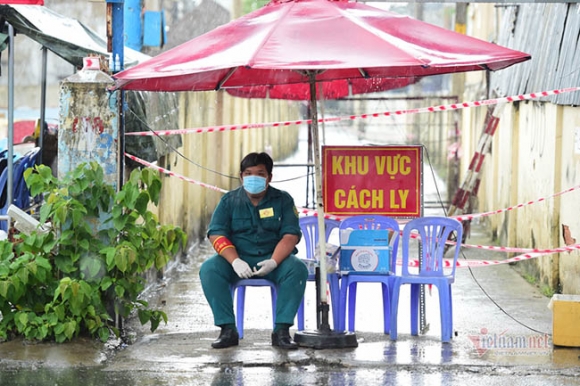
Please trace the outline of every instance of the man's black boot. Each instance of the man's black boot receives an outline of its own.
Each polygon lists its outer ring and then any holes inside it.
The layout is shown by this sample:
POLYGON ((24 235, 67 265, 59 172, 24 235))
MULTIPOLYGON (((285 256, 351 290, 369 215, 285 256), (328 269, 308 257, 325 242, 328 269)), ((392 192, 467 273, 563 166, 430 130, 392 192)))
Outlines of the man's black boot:
POLYGON ((222 327, 219 337, 211 344, 212 347, 217 349, 230 347, 233 346, 237 346, 239 343, 239 335, 237 331, 233 329, 226 327, 222 327))
POLYGON ((288 329, 283 328, 272 333, 272 346, 276 346, 285 349, 290 350, 297 349, 298 345, 294 342, 289 333, 288 329))

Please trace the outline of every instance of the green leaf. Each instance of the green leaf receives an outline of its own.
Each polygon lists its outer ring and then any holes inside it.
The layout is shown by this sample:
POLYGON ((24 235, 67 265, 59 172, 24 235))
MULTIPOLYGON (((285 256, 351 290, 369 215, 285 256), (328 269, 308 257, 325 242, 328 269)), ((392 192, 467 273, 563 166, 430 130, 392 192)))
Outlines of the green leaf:
POLYGON ((89 240, 85 239, 80 239, 82 240, 79 240, 78 244, 81 248, 85 250, 89 250, 90 246, 89 240))
POLYGON ((29 271, 29 270, 23 267, 19 269, 16 274, 19 278, 22 284, 25 285, 28 283, 29 271))
POLYGON ((147 211, 149 202, 149 196, 150 195, 145 192, 141 192, 138 197, 135 204, 135 208, 139 214, 143 214, 147 211))
POLYGON ((54 219, 57 220, 57 224, 64 224, 67 217, 68 210, 66 206, 62 205, 55 209, 56 210, 54 214, 54 219))
POLYGON ((115 287, 115 291, 116 295, 120 298, 122 298, 125 293, 125 288, 119 285, 118 285, 116 286, 115 287))
POLYGON ((26 326, 28 323, 28 313, 24 312, 19 312, 17 316, 16 317, 16 321, 23 326, 26 326))
POLYGON ((149 193, 151 201, 157 206, 159 204, 160 194, 162 186, 161 181, 158 177, 157 179, 153 181, 151 185, 149 187, 149 193))
POLYGON ((108 276, 105 276, 101 281, 101 287, 102 291, 106 291, 113 283, 112 279, 108 276))
POLYGON ((147 310, 139 309, 138 311, 138 315, 141 325, 145 325, 150 320, 151 316, 151 311, 147 310))
POLYGON ((56 334, 62 334, 64 331, 65 326, 64 323, 60 323, 55 326, 54 330, 56 334))
POLYGON ((99 260, 101 259, 91 258, 88 267, 88 272, 91 278, 94 278, 98 276, 101 271, 102 267, 102 262, 99 260))
POLYGON ((77 324, 76 321, 72 320, 71 321, 64 323, 64 335, 70 340, 74 336, 76 329, 77 324))
POLYGON ((7 298, 8 290, 10 286, 10 282, 6 280, 2 280, 1 282, 0 280, 0 295, 1 297, 6 299, 7 298))
POLYGON ((104 327, 102 327, 98 329, 98 335, 101 342, 107 342, 110 336, 110 332, 108 328, 104 327))
POLYGON ((122 231, 125 226, 127 222, 128 219, 127 216, 120 216, 118 217, 114 217, 113 222, 114 226, 117 231, 122 231))
POLYGON ((122 272, 126 272, 128 264, 128 260, 125 249, 120 251, 115 256, 115 264, 118 269, 122 272))

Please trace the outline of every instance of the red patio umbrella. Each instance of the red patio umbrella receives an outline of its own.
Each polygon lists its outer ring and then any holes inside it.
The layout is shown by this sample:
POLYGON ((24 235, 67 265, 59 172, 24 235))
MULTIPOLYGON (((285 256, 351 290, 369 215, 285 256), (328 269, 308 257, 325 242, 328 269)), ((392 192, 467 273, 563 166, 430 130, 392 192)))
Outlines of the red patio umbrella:
POLYGON ((262 8, 202 35, 116 75, 117 87, 127 90, 170 91, 192 91, 215 90, 239 87, 301 83, 310 83, 312 76, 316 82, 343 79, 411 77, 478 70, 498 70, 529 59, 530 55, 447 30, 415 19, 379 9, 360 3, 343 0, 274 0, 262 8))
MULTIPOLYGON (((347 0, 274 0, 266 6, 185 43, 136 66, 116 74, 116 88, 128 90, 163 91, 198 91, 295 84, 308 85, 310 97, 319 229, 324 240, 324 230, 319 140, 318 136, 316 83, 343 79, 404 78, 480 70, 497 70, 531 59, 530 55, 447 30, 415 19, 347 0)), ((322 303, 327 304, 326 290, 325 259, 320 259, 320 298, 322 303)), ((325 245, 321 242, 321 256, 325 256, 325 245)))

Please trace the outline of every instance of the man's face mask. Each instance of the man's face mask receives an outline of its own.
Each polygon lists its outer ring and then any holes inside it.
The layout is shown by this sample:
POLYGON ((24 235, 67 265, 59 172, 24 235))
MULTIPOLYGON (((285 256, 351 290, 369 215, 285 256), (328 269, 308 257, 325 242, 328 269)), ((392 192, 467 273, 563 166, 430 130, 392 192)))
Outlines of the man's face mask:
POLYGON ((250 175, 243 177, 243 186, 246 191, 251 194, 258 194, 262 192, 266 189, 266 178, 258 176, 250 175))

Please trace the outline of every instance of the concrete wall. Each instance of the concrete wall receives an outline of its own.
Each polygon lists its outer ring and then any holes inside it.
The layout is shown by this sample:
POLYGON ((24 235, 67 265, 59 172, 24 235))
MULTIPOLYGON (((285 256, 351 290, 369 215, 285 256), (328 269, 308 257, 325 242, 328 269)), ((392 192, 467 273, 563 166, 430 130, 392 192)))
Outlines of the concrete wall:
MULTIPOLYGON (((491 153, 487 156, 476 211, 485 212, 514 206, 543 198, 547 199, 512 211, 484 218, 491 232, 496 236, 498 244, 511 247, 548 249, 563 246, 562 224, 570 226, 572 237, 580 235, 580 221, 577 214, 580 209, 576 190, 560 197, 550 198, 553 194, 578 185, 580 181, 578 170, 580 155, 575 153, 575 132, 580 124, 580 109, 539 102, 521 102, 506 106, 500 118, 500 124, 495 135, 491 153)), ((549 255, 518 264, 525 274, 537 278, 542 285, 564 293, 580 293, 580 252, 575 252, 549 255)), ((473 155, 474 147, 466 141, 463 146, 467 154, 473 155)), ((474 110, 465 115, 474 117, 480 114, 474 110)), ((463 166, 469 159, 464 158, 463 166)))
MULTIPOLYGON (((499 245, 512 247, 549 249, 564 246, 562 224, 569 226, 573 237, 580 241, 580 202, 577 190, 552 199, 547 197, 580 184, 580 151, 577 144, 576 131, 580 130, 580 107, 561 106, 539 101, 527 101, 507 104, 500 116, 500 122, 494 138, 490 153, 486 156, 482 179, 474 212, 484 212, 502 209, 542 198, 546 200, 504 213, 481 218, 495 237, 499 245)), ((517 264, 517 268, 525 275, 536 278, 540 285, 557 292, 580 295, 580 252, 575 252, 548 255, 517 264)), ((483 129, 486 107, 464 109, 462 124, 462 145, 461 180, 465 178, 469 164, 483 129)), ((492 11, 493 5, 478 4, 470 5, 468 33, 487 40, 493 40, 495 22, 498 10, 492 11)), ((467 74, 463 101, 470 101, 488 98, 483 94, 485 82, 480 73, 467 74)), ((509 258, 517 253, 505 254, 509 258)))
MULTIPOLYGON (((178 150, 184 157, 174 153, 164 159, 159 165, 199 182, 227 190, 239 186, 239 163, 245 154, 255 151, 267 151, 271 153, 275 161, 288 156, 297 148, 299 126, 251 129, 198 134, 184 134, 183 139, 183 147, 178 150)), ((180 93, 180 127, 185 128, 201 127, 225 124, 233 124, 282 121, 299 119, 298 104, 286 101, 254 100, 231 97, 224 93, 208 92, 180 93)), ((219 191, 181 180, 175 177, 163 177, 163 186, 159 213, 161 222, 174 224, 183 227, 194 242, 205 236, 206 227, 215 207, 222 195, 219 191)))
MULTIPOLYGON (((578 144, 578 133, 580 130, 580 108, 576 107, 567 107, 562 108, 561 118, 562 126, 561 135, 559 142, 561 145, 561 166, 558 177, 560 180, 562 190, 576 186, 580 184, 580 152, 578 144)), ((571 253, 563 253, 559 255, 559 262, 558 271, 560 279, 560 289, 562 293, 569 293, 580 294, 580 253, 576 251, 571 253)), ((559 203, 558 213, 560 218, 560 223, 570 226, 573 237, 580 243, 580 219, 578 215, 580 212, 580 200, 577 198, 579 193, 576 191, 562 196, 555 201, 559 203)), ((562 244, 562 236, 558 239, 562 244)))

